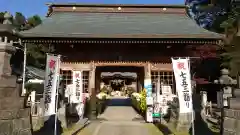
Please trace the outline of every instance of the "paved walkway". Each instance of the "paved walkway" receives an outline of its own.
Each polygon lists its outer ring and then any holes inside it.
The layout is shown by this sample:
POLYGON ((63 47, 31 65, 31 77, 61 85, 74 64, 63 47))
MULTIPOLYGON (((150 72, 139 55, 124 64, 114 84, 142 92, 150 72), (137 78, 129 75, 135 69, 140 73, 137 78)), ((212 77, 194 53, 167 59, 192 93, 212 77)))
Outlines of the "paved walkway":
POLYGON ((130 106, 130 101, 128 98, 122 97, 115 97, 110 100, 108 106, 105 111, 102 115, 98 116, 99 121, 92 122, 89 126, 82 130, 78 135, 162 135, 160 131, 152 124, 147 124, 141 116, 136 113, 134 109, 130 106))

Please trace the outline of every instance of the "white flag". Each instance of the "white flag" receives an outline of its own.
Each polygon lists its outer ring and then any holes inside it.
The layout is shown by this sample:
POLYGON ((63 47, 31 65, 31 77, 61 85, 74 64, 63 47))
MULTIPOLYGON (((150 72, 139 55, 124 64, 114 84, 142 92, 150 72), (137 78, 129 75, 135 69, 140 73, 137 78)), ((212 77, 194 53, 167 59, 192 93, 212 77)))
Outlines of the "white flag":
POLYGON ((172 57, 172 62, 174 73, 176 85, 176 90, 178 94, 179 103, 180 107, 180 113, 189 113, 193 111, 192 98, 192 89, 191 85, 190 70, 190 63, 189 58, 185 58, 173 59, 172 57))
POLYGON ((47 59, 46 63, 45 76, 44 91, 43 95, 44 105, 44 116, 47 116, 52 115, 56 113, 56 95, 58 84, 57 85, 59 75, 60 65, 60 56, 56 56, 48 54, 47 55, 47 59))
POLYGON ((73 71, 73 83, 72 87, 73 85, 72 91, 73 89, 73 95, 72 95, 74 100, 73 103, 78 103, 83 102, 83 95, 82 80, 82 75, 81 71, 73 71))

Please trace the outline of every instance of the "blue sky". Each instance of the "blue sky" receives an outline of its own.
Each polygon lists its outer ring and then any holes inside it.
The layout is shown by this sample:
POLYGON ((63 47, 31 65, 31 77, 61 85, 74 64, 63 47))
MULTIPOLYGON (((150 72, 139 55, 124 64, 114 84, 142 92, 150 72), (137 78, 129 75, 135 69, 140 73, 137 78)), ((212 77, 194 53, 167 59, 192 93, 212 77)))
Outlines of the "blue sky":
POLYGON ((68 2, 71 3, 94 3, 117 4, 175 4, 179 5, 180 4, 184 4, 184 0, 0 0, 0 11, 10 11, 11 13, 18 12, 22 12, 25 16, 29 17, 36 14, 43 16, 47 13, 47 6, 44 4, 47 3, 51 2, 60 3, 68 2))

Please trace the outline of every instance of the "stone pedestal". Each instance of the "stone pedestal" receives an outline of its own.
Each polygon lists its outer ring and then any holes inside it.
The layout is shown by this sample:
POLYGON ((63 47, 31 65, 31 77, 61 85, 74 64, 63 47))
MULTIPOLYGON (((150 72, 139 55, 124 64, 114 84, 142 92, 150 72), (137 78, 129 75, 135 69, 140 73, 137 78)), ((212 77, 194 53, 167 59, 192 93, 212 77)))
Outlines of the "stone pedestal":
POLYGON ((224 126, 223 135, 240 135, 240 109, 236 110, 237 109, 225 109, 224 112, 225 116, 224 114, 224 123, 223 128, 224 126))
MULTIPOLYGON (((180 108, 179 104, 178 97, 174 97, 172 102, 170 106, 170 109, 169 114, 170 112, 169 124, 173 126, 177 131, 182 132, 189 132, 190 128, 191 130, 192 122, 192 113, 180 113, 179 110, 179 106, 180 108)), ((196 97, 198 96, 193 96, 193 106, 194 110, 195 110, 199 111, 199 107, 197 106, 200 106, 199 100, 200 102, 200 96, 196 97)))
POLYGON ((235 97, 234 98, 230 98, 228 101, 229 106, 228 110, 226 107, 224 110, 224 121, 223 125, 224 129, 223 131, 223 135, 240 135, 240 103, 239 105, 240 99, 240 89, 235 89, 233 94, 234 94, 235 97))
POLYGON ((177 131, 187 131, 191 128, 192 118, 192 114, 190 113, 179 113, 179 114, 176 127, 177 131))
POLYGON ((67 123, 66 114, 66 105, 62 105, 58 110, 58 118, 61 122, 61 127, 63 128, 67 128, 68 127, 67 123))
POLYGON ((191 127, 192 121, 192 114, 190 113, 179 113, 179 105, 177 103, 173 103, 171 106, 171 114, 169 122, 169 124, 173 125, 173 126, 177 131, 184 132, 188 132, 191 127))
POLYGON ((10 60, 11 54, 14 50, 14 47, 13 47, 11 42, 8 42, 8 40, 5 36, 5 38, 0 40, 0 135, 30 135, 32 134, 31 129, 31 125, 30 108, 25 108, 24 103, 24 98, 20 97, 19 96, 18 87, 17 82, 16 84, 17 78, 16 77, 11 75, 10 60))

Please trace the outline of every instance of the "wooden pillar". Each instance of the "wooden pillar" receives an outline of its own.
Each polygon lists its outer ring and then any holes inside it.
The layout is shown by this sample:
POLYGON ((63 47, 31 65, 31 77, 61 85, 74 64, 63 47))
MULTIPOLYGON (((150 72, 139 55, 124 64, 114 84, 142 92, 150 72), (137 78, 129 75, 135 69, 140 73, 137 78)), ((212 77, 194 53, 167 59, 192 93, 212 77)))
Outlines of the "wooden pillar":
POLYGON ((89 116, 90 119, 96 119, 96 98, 95 83, 95 74, 96 70, 95 63, 93 62, 91 62, 91 67, 89 79, 89 87, 90 97, 89 116))
POLYGON ((101 81, 101 71, 100 70, 96 70, 95 75, 95 90, 96 94, 100 93, 101 89, 100 85, 101 81))
POLYGON ((141 87, 140 84, 141 86, 140 78, 140 76, 141 78, 140 73, 137 73, 136 86, 136 91, 139 92, 141 91, 141 87))
POLYGON ((144 68, 145 73, 144 76, 145 74, 144 79, 144 87, 146 90, 146 96, 147 94, 146 99, 147 106, 146 115, 146 121, 149 122, 153 122, 153 116, 152 118, 153 110, 153 104, 152 89, 151 74, 151 66, 149 62, 147 63, 146 64, 144 68))

